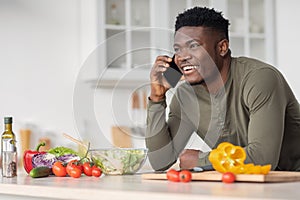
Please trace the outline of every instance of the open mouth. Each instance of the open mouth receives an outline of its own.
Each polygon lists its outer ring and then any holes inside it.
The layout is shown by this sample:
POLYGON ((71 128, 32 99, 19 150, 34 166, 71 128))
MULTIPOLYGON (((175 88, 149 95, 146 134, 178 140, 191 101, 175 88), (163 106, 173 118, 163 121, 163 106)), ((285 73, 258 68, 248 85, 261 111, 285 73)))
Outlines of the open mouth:
POLYGON ((188 72, 186 71, 190 71, 199 67, 200 66, 193 65, 189 65, 191 66, 185 66, 181 69, 183 69, 183 71, 188 72))

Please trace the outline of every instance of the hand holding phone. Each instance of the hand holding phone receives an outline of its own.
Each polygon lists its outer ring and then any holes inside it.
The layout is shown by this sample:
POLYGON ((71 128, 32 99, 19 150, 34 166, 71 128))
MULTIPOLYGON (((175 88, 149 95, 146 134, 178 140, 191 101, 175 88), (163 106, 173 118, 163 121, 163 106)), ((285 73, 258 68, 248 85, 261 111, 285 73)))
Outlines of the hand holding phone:
POLYGON ((175 63, 174 59, 175 57, 175 55, 174 55, 171 62, 169 63, 170 65, 171 66, 167 68, 167 69, 163 74, 163 75, 166 79, 169 84, 174 88, 177 84, 181 78, 183 74, 182 73, 178 67, 175 63))

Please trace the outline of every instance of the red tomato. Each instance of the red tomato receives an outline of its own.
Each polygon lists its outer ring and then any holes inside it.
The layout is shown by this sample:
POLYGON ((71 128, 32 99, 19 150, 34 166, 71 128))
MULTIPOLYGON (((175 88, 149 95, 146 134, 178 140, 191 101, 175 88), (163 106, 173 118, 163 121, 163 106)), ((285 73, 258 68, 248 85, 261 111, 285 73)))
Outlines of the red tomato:
POLYGON ((190 171, 186 170, 183 170, 179 172, 179 180, 182 182, 190 182, 192 178, 192 175, 190 171))
POLYGON ((86 162, 82 165, 83 167, 83 171, 86 176, 92 176, 92 168, 91 163, 87 162, 86 162))
POLYGON ((72 160, 70 161, 69 161, 66 167, 66 170, 68 174, 71 172, 69 171, 75 167, 77 166, 75 164, 76 160, 72 160))
POLYGON ((69 171, 69 175, 74 178, 79 178, 80 177, 82 172, 81 171, 79 168, 73 168, 69 171))
POLYGON ((166 175, 168 180, 171 181, 175 182, 179 182, 180 181, 179 176, 179 171, 176 171, 175 169, 172 169, 168 170, 166 175))
POLYGON ((66 169, 60 161, 57 161, 53 164, 52 169, 53 174, 59 177, 65 177, 67 174, 66 169))
POLYGON ((96 177, 100 177, 102 173, 101 169, 97 167, 93 166, 92 171, 92 176, 96 177))
POLYGON ((77 176, 79 177, 81 176, 82 170, 82 166, 78 164, 78 161, 77 160, 73 160, 71 161, 67 164, 66 169, 67 174, 71 176, 72 177, 78 178, 77 177, 77 176), (76 174, 79 172, 80 172, 79 176, 76 174), (78 170, 73 170, 76 169, 78 170))
POLYGON ((83 166, 81 163, 77 163, 77 168, 79 168, 83 174, 83 171, 84 173, 83 166))
POLYGON ((227 183, 233 183, 235 180, 235 175, 231 172, 225 172, 227 173, 223 173, 222 178, 222 182, 227 183))

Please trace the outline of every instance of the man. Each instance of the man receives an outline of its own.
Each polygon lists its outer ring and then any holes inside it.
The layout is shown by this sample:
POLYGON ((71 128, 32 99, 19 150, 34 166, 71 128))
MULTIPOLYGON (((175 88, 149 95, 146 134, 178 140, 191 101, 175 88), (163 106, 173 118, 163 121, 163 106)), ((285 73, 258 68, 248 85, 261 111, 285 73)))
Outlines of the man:
POLYGON ((300 170, 300 117, 299 104, 281 73, 276 68, 257 60, 244 57, 235 58, 230 55, 228 31, 229 21, 223 18, 221 13, 209 8, 194 7, 178 15, 175 26, 174 46, 175 56, 175 62, 183 74, 185 81, 177 87, 169 107, 169 114, 166 122, 166 92, 171 88, 163 75, 172 59, 167 56, 158 56, 151 71, 151 92, 148 105, 147 128, 146 145, 149 149, 149 159, 152 166, 155 170, 166 170, 179 159, 181 168, 189 169, 194 167, 211 165, 208 159, 209 153, 191 149, 183 150, 194 131, 212 148, 216 148, 219 143, 226 141, 243 147, 247 154, 246 163, 263 164, 271 164, 273 170, 287 170, 296 171, 300 170))

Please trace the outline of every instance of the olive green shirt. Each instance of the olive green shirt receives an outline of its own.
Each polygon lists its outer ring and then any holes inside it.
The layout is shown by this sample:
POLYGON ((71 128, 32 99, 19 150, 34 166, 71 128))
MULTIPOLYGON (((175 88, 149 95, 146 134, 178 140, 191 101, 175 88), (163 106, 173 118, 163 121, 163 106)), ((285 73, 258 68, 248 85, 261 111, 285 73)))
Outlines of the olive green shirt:
MULTIPOLYGON (((147 114, 147 122, 146 145, 149 150, 149 159, 152 166, 155 170, 163 170, 168 168, 175 163, 183 149, 184 149, 194 131, 212 148, 216 148, 218 144, 224 141, 228 141, 235 145, 240 145, 245 149, 247 154, 246 163, 262 164, 272 164, 272 169, 281 170, 300 171, 300 114, 299 105, 292 91, 282 75, 277 69, 267 64, 254 59, 244 57, 232 58, 229 73, 224 87, 214 94, 211 93, 200 84, 192 86, 184 82, 177 87, 170 104, 168 118, 166 116, 166 100, 159 102, 153 102, 149 99, 147 114)), ((204 152, 199 154, 198 166, 203 166, 210 165, 208 158, 209 152, 204 152)))

